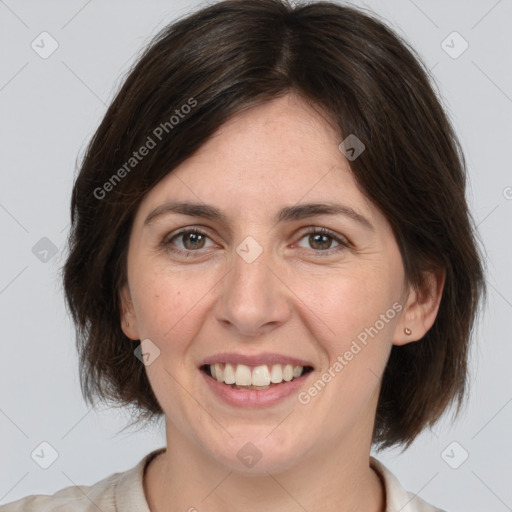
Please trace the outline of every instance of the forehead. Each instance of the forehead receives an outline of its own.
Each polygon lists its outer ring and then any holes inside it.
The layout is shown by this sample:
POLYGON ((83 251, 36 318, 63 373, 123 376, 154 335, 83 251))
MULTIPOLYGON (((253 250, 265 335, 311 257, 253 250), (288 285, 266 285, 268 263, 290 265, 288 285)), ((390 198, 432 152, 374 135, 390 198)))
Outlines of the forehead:
POLYGON ((197 152, 174 169, 149 192, 140 206, 141 214, 147 214, 149 210, 168 200, 201 202, 214 205, 229 212, 236 219, 248 215, 271 215, 282 206, 306 202, 341 202, 372 219, 378 213, 357 185, 346 158, 339 149, 340 136, 330 125, 319 112, 295 95, 287 95, 237 114, 218 129, 212 137, 199 148, 197 152))

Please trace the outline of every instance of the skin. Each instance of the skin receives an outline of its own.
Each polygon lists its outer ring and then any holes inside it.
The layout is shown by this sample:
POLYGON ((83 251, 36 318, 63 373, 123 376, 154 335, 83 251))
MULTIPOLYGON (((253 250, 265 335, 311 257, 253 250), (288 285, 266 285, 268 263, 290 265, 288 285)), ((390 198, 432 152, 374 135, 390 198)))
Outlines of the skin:
POLYGON ((184 510, 243 511, 351 511, 381 512, 386 499, 379 479, 368 463, 381 378, 392 346, 420 340, 435 321, 444 282, 444 274, 432 274, 424 291, 407 288, 399 249, 388 221, 356 185, 346 158, 339 149, 340 136, 314 108, 292 93, 233 116, 195 154, 172 171, 146 195, 136 214, 130 238, 127 264, 128 282, 121 292, 123 331, 133 340, 151 339, 161 353, 145 370, 166 418, 167 451, 152 461, 145 475, 144 487, 150 510, 160 512, 184 510), (205 357, 221 352, 257 353, 276 352, 310 361, 314 369, 304 386, 306 390, 346 352, 359 333, 376 322, 396 302, 403 307, 333 379, 307 404, 300 404, 296 394, 275 405, 257 409, 229 406, 212 393, 197 368, 205 357), (290 222, 273 223, 273 215, 282 207, 299 203, 328 201, 347 204, 365 216, 376 229, 372 232, 348 217, 323 215, 290 222), (144 220, 156 207, 171 199, 206 203, 220 208, 232 223, 232 233, 219 221, 173 213, 158 217, 145 227, 144 220), (263 252, 249 264, 235 250, 248 235, 258 242, 263 252), (263 456, 251 469, 242 465, 236 454, 247 442, 253 443, 263 456), (319 239, 304 232, 308 226, 329 228, 339 240, 349 240, 348 248, 333 238, 319 239), (208 234, 199 241, 183 234, 170 240, 169 234, 185 227, 197 227, 208 234), (200 255, 177 256, 169 246, 200 255), (404 333, 405 326, 413 332, 409 336, 404 333))

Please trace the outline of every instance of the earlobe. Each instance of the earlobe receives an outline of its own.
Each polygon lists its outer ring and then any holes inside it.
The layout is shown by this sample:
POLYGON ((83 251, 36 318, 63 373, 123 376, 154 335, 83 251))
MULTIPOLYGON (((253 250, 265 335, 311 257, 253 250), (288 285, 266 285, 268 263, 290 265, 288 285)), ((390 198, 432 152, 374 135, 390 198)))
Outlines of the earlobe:
POLYGON ((139 337, 134 309, 128 285, 126 283, 120 290, 121 318, 120 317, 121 328, 126 336, 131 339, 135 340, 139 339, 139 337))
POLYGON ((397 322, 393 344, 398 345, 404 345, 413 341, 421 340, 423 337, 433 325, 438 312, 445 281, 445 269, 439 269, 426 274, 423 288, 419 290, 415 288, 411 288, 408 295, 405 309, 399 322, 397 322))

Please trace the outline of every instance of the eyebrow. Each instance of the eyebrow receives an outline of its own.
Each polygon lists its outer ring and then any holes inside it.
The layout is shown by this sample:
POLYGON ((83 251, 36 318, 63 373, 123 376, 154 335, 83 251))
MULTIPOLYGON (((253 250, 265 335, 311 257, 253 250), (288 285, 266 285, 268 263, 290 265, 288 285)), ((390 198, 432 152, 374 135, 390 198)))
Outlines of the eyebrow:
MULTIPOLYGON (((302 203, 296 205, 284 207, 278 211, 273 219, 274 223, 295 221, 319 215, 342 215, 356 221, 368 230, 375 232, 375 228, 367 218, 349 206, 335 203, 302 203)), ((160 216, 174 213, 203 218, 219 221, 232 229, 232 223, 224 213, 214 206, 205 204, 179 201, 167 201, 150 212, 144 222, 144 226, 148 225, 160 216)))

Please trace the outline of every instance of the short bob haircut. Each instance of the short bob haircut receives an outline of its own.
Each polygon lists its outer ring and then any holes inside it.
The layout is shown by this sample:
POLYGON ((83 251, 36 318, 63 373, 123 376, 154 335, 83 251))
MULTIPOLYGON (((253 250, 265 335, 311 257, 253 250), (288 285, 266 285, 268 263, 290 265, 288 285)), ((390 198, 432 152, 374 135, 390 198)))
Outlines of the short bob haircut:
POLYGON ((372 442, 379 449, 403 444, 405 450, 422 430, 433 425, 451 405, 457 404, 456 415, 467 397, 469 347, 481 298, 487 295, 483 261, 477 241, 478 234, 466 202, 466 166, 461 147, 442 106, 431 75, 413 49, 377 17, 360 9, 323 1, 294 5, 286 0, 228 0, 203 7, 163 28, 142 52, 125 79, 86 150, 72 191, 69 253, 62 269, 66 301, 76 326, 82 395, 93 406, 95 397, 133 410, 136 423, 163 418, 164 413, 152 390, 144 366, 134 354, 135 347, 121 330, 120 289, 126 281, 127 248, 134 214, 146 193, 183 161, 190 157, 234 114, 293 92, 310 104, 339 132, 340 142, 353 133, 364 143, 366 150, 349 164, 358 185, 391 224, 401 254, 407 285, 422 291, 427 271, 443 269, 447 275, 436 321, 420 341, 392 347, 381 385, 372 442))

